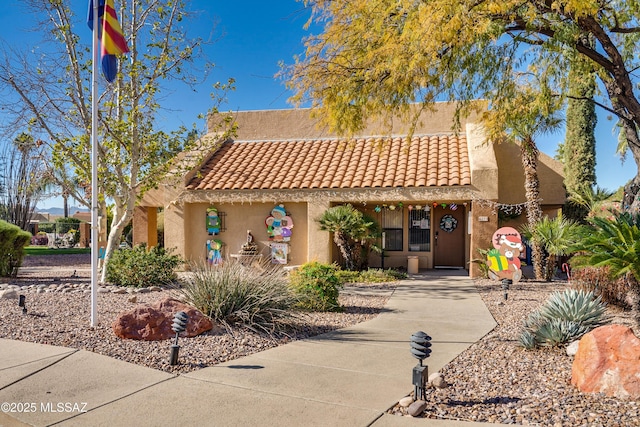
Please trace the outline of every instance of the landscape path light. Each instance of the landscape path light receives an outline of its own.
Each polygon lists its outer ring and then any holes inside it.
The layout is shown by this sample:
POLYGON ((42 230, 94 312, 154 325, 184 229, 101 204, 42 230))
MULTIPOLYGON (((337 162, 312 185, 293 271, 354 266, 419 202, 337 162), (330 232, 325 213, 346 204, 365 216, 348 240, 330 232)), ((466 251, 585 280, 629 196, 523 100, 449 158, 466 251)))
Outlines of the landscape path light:
POLYGON ((172 325, 172 329, 176 334, 174 343, 171 347, 171 352, 169 361, 170 365, 176 365, 178 361, 179 347, 178 342, 178 338, 180 333, 186 330, 188 319, 188 315, 183 311, 178 311, 174 316, 172 325))
POLYGON ((18 302, 19 307, 22 307, 22 312, 23 314, 27 314, 26 302, 26 298, 25 295, 19 295, 19 304, 18 302))
POLYGON ((413 380, 415 400, 425 400, 426 396, 425 386, 428 378, 428 366, 422 364, 423 360, 429 357, 431 352, 431 337, 421 330, 411 335, 410 345, 411 349, 411 353, 415 358, 419 359, 419 364, 413 368, 413 380))
POLYGON ((504 294, 504 300, 507 300, 508 298, 508 292, 510 285, 514 282, 510 279, 503 279, 502 282, 502 287, 504 294))

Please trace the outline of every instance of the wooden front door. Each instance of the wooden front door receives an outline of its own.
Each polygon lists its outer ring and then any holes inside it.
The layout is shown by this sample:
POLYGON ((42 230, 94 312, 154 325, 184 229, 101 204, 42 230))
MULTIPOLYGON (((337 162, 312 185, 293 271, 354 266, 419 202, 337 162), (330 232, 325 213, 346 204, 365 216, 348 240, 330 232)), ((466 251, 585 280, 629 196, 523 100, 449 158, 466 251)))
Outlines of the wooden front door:
POLYGON ((434 252, 434 265, 436 268, 441 267, 456 267, 465 268, 465 231, 466 227, 465 214, 465 209, 461 206, 454 210, 450 210, 450 204, 443 208, 440 204, 439 206, 434 207, 434 243, 435 247, 434 252))

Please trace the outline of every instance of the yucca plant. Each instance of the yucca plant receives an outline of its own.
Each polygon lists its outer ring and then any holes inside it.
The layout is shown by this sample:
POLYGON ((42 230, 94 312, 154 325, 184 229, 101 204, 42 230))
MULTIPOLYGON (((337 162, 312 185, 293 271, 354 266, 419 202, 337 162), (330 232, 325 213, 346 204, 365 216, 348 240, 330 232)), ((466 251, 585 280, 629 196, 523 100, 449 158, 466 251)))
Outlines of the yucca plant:
POLYGON ((530 314, 524 322, 524 329, 519 338, 520 345, 527 349, 532 349, 538 346, 556 346, 577 339, 590 330, 603 323, 605 319, 605 313, 606 307, 600 297, 596 297, 592 292, 587 292, 580 290, 568 289, 561 292, 554 292, 540 309, 530 314))

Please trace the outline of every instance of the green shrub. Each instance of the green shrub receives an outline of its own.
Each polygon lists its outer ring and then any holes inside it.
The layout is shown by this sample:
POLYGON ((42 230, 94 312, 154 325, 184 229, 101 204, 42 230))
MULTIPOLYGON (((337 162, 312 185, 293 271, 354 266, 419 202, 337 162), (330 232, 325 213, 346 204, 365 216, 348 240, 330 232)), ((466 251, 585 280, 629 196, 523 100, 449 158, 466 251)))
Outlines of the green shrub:
POLYGON ((524 322, 524 329, 519 338, 520 345, 529 350, 539 346, 557 346, 576 339, 603 322, 606 307, 602 300, 591 292, 572 289, 568 289, 562 292, 554 292, 540 309, 532 313, 524 322))
POLYGON ((337 275, 338 267, 334 264, 324 264, 317 262, 310 262, 302 265, 299 269, 292 272, 289 277, 291 286, 298 298, 298 307, 306 310, 319 311, 340 311, 341 308, 338 301, 339 291, 342 285, 337 275))
POLYGON ((281 269, 270 264, 264 264, 261 269, 248 268, 236 261, 230 260, 220 265, 198 264, 191 265, 191 272, 186 275, 184 286, 181 291, 188 302, 215 321, 226 325, 241 324, 253 330, 272 331, 287 324, 293 315, 290 310, 294 305, 296 300, 281 269))
POLYGON ((155 246, 148 251, 145 244, 141 244, 132 249, 116 250, 112 255, 107 266, 107 273, 106 278, 108 282, 123 286, 127 286, 142 287, 156 285, 164 285, 172 283, 177 279, 176 268, 181 265, 182 261, 177 255, 171 255, 170 252, 161 247, 155 246))
POLYGON ((31 234, 8 222, 0 220, 0 277, 16 277, 18 269, 22 264, 24 253, 24 249, 30 242, 31 234))
POLYGON ((581 240, 572 248, 580 253, 572 260, 572 265, 581 266, 601 267, 608 266, 612 277, 623 277, 631 274, 636 281, 640 281, 640 214, 621 213, 616 215, 613 220, 597 217, 588 219, 594 227, 586 232, 581 240))

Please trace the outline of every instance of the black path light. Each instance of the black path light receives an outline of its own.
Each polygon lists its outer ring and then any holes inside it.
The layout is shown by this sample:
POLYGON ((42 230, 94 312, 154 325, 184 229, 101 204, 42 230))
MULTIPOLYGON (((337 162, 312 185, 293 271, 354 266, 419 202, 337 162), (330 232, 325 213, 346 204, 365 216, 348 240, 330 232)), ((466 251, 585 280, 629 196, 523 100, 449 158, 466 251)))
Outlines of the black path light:
POLYGON ((27 314, 26 302, 26 298, 25 295, 19 295, 19 304, 18 302, 19 307, 22 307, 22 312, 23 314, 27 314))
POLYGON ((176 365, 178 361, 179 348, 178 341, 178 337, 180 333, 186 330, 188 319, 188 315, 183 311, 178 311, 174 316, 172 325, 172 329, 176 334, 175 339, 175 343, 171 347, 171 353, 169 361, 170 365, 176 365))
POLYGON ((504 300, 507 300, 508 298, 508 292, 510 285, 514 282, 510 279, 503 279, 502 282, 502 287, 504 294, 504 300))
POLYGON ((431 352, 431 337, 421 330, 413 334, 412 334, 410 343, 411 349, 411 353, 415 358, 419 359, 419 364, 413 368, 413 381, 416 400, 424 400, 426 396, 425 386, 428 378, 428 366, 423 366, 422 361, 427 358, 428 358, 431 352))

